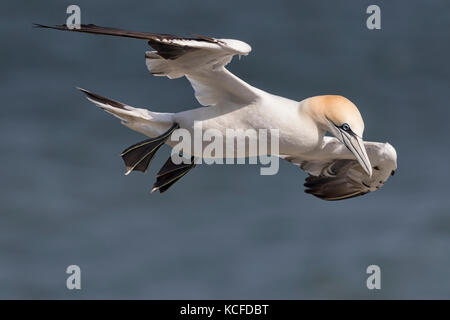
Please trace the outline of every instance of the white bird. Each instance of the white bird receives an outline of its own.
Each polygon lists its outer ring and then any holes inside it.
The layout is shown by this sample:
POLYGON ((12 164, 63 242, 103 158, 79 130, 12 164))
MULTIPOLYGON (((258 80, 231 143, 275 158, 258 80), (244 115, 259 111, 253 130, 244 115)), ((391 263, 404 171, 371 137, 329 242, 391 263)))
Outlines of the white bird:
MULTIPOLYGON (((154 75, 167 77, 171 79, 185 77, 189 80, 202 107, 178 113, 159 113, 129 106, 82 89, 89 99, 103 109, 121 119, 124 125, 151 138, 129 147, 122 154, 128 173, 132 171, 145 171, 159 147, 165 143, 172 145, 168 138, 177 128, 184 128, 192 132, 196 121, 201 121, 203 130, 216 129, 225 134, 226 129, 279 129, 279 156, 298 166, 309 174, 305 181, 306 192, 326 200, 338 200, 365 194, 379 189, 396 170, 396 151, 389 143, 363 142, 364 122, 357 107, 345 97, 332 95, 315 96, 300 101, 296 101, 271 94, 251 86, 228 71, 225 67, 235 55, 248 55, 252 48, 240 40, 218 39, 202 36, 186 38, 169 35, 128 31, 91 25, 81 25, 79 29, 68 29, 65 25, 53 26, 35 25, 44 28, 145 39, 154 50, 145 53, 147 69, 154 75), (335 137, 324 136, 328 132, 335 137)), ((153 190, 165 191, 196 165, 194 163, 177 165, 169 159, 158 174, 153 190)), ((196 157, 201 155, 191 154, 196 157)))

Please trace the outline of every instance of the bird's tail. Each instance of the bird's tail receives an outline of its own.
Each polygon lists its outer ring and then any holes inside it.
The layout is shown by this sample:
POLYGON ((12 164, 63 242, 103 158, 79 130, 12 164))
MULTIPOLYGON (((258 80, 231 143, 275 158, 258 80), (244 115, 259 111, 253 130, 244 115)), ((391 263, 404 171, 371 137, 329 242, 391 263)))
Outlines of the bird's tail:
POLYGON ((156 113, 145 109, 135 108, 114 100, 96 94, 84 89, 77 88, 85 93, 88 99, 107 112, 122 120, 122 124, 136 131, 143 133, 152 138, 140 142, 131 146, 122 152, 121 156, 124 161, 126 168, 126 175, 133 171, 140 171, 145 172, 154 156, 158 150, 167 140, 170 136, 179 126, 172 121, 172 114, 168 113, 156 113))
POLYGON ((86 98, 102 109, 120 119, 122 124, 133 130, 150 137, 156 137, 161 135, 171 128, 174 123, 172 118, 173 114, 171 113, 163 113, 153 112, 146 109, 136 108, 114 100, 101 96, 97 94, 81 88, 77 88, 81 91, 86 94, 86 98))

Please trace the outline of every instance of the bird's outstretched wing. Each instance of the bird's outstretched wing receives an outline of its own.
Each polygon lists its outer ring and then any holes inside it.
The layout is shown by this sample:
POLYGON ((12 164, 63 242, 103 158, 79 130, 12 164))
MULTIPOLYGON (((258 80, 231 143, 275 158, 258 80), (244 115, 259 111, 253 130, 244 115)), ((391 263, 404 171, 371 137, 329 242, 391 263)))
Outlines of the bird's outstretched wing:
POLYGON ((395 149, 388 143, 366 142, 364 144, 371 162, 373 169, 372 177, 368 176, 356 159, 349 159, 344 145, 334 138, 326 137, 325 141, 327 145, 324 149, 328 151, 331 157, 327 159, 323 157, 319 160, 305 160, 297 157, 281 156, 286 160, 298 166, 309 174, 304 185, 306 187, 305 192, 325 200, 340 200, 350 198, 368 193, 376 190, 382 187, 389 177, 394 174, 397 167, 397 157, 395 149))
POLYGON ((69 31, 127 37, 147 40, 149 45, 156 50, 146 52, 146 64, 151 73, 157 76, 166 76, 172 79, 186 76, 194 89, 197 100, 204 106, 223 105, 243 106, 251 103, 258 99, 260 91, 240 79, 228 71, 225 67, 232 59, 234 55, 246 55, 251 51, 251 47, 242 41, 229 39, 218 39, 197 35, 193 37, 179 37, 172 35, 130 31, 87 24, 70 30, 66 25, 51 26, 35 25, 37 27, 69 31))

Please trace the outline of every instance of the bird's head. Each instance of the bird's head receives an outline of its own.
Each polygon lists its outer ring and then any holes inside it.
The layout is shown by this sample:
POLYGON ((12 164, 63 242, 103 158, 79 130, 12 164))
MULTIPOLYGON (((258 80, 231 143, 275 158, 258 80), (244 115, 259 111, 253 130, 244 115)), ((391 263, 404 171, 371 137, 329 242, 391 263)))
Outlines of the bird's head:
POLYGON ((333 95, 327 95, 323 96, 318 96, 308 99, 308 109, 313 118, 319 125, 323 129, 331 133, 349 149, 369 176, 372 176, 372 167, 363 143, 364 122, 358 109, 351 101, 344 97, 333 95))

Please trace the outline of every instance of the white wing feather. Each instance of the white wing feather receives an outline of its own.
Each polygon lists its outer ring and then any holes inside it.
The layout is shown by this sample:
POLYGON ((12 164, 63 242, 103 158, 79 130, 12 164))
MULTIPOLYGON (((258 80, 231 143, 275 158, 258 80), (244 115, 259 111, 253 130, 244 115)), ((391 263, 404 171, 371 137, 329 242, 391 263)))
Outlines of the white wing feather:
POLYGON ((151 73, 158 76, 166 76, 172 79, 186 76, 194 88, 196 97, 201 104, 207 106, 224 106, 228 105, 239 106, 247 105, 258 99, 262 91, 249 85, 225 69, 226 65, 231 61, 234 55, 248 55, 252 48, 243 41, 228 39, 218 39, 197 35, 193 38, 185 38, 172 35, 132 31, 99 26, 91 24, 82 24, 78 28, 70 29, 65 25, 49 26, 36 24, 35 27, 47 28, 67 31, 107 35, 147 40, 149 44, 155 51, 146 51, 146 64, 151 73))
POLYGON ((259 90, 249 85, 228 71, 225 67, 232 59, 234 55, 248 55, 252 48, 247 44, 241 41, 229 39, 218 39, 208 38, 210 42, 198 40, 179 40, 179 39, 163 41, 155 45, 155 43, 149 43, 157 50, 146 52, 146 64, 150 72, 155 75, 160 76, 166 76, 171 79, 178 78, 184 76, 189 80, 195 92, 195 95, 200 104, 205 106, 226 105, 240 106, 249 104, 259 97, 259 90), (170 53, 173 49, 176 53, 176 57, 171 58, 170 53), (169 52, 169 55, 164 56, 161 52, 165 53, 169 52))

